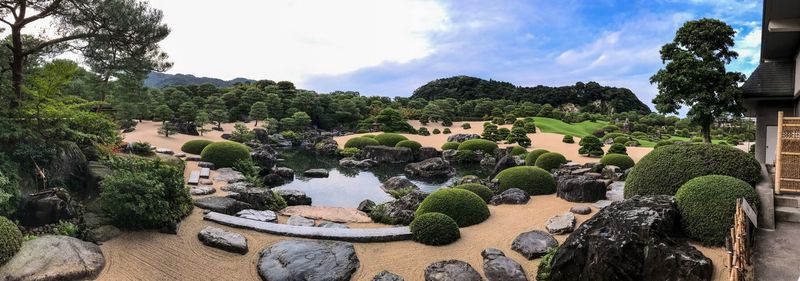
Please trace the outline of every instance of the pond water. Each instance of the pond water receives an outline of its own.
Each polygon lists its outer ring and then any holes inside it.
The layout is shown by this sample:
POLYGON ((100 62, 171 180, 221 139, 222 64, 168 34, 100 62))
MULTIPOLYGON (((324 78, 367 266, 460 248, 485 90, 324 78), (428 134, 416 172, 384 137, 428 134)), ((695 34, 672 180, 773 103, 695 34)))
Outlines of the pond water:
MULTIPOLYGON (((397 165, 381 164, 365 170, 339 166, 337 158, 330 158, 320 157, 309 151, 292 149, 281 151, 282 162, 277 165, 292 168, 295 172, 295 180, 275 188, 282 189, 290 189, 304 191, 312 200, 312 205, 321 206, 356 208, 362 200, 369 199, 377 203, 389 201, 393 199, 390 195, 386 193, 380 188, 381 183, 392 177, 399 176, 404 176, 404 165, 397 165), (305 177, 301 174, 308 169, 325 169, 329 171, 329 178, 311 178, 305 177)), ((456 166, 457 173, 454 177, 435 180, 412 180, 422 191, 431 192, 445 186, 449 186, 460 177, 467 175, 487 176, 487 172, 476 165, 462 165, 456 166)))

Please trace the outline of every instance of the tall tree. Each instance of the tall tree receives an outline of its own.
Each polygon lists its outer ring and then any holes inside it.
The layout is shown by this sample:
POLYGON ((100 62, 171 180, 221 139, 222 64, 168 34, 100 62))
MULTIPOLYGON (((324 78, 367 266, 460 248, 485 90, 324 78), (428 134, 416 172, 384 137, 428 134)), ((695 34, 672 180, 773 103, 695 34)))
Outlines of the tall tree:
POLYGON ((264 119, 268 117, 268 113, 266 104, 263 102, 259 101, 252 104, 249 114, 250 119, 255 121, 255 126, 258 126, 258 121, 264 119))
POLYGON ((700 126, 704 142, 711 143, 711 126, 715 119, 726 114, 741 115, 744 110, 741 104, 741 91, 737 84, 744 81, 744 75, 738 72, 728 72, 725 65, 739 56, 733 49, 735 32, 733 28, 720 20, 705 18, 686 22, 677 32, 673 42, 664 45, 660 51, 662 60, 667 65, 651 77, 650 81, 658 86, 659 93, 653 101, 657 110, 663 113, 676 113, 684 105, 692 108, 686 114, 694 123, 700 126))

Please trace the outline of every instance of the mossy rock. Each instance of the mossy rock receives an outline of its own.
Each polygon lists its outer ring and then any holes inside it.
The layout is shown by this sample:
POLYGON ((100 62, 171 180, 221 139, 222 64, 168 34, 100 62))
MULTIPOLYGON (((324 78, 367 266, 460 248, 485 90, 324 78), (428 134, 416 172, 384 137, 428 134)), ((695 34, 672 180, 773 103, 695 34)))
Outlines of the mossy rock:
POLYGON ((444 214, 452 218, 460 227, 464 227, 480 223, 486 220, 490 215, 486 202, 478 195, 468 190, 452 188, 443 188, 432 193, 424 199, 415 212, 415 216, 420 216, 427 213, 435 212, 444 214))
POLYGON ((556 192, 556 182, 553 175, 539 167, 527 166, 518 166, 503 170, 495 177, 499 182, 499 192, 501 192, 511 188, 519 188, 526 192, 531 196, 538 195, 551 194, 556 192))
POLYGON ((213 143, 213 141, 207 140, 190 140, 183 144, 180 150, 186 153, 187 153, 199 155, 206 146, 212 143, 213 143))
POLYGON ((730 176, 714 175, 695 177, 682 185, 676 193, 676 204, 681 213, 681 224, 684 231, 690 238, 697 240, 706 245, 717 246, 723 245, 733 223, 737 198, 745 198, 755 210, 759 210, 759 197, 754 188, 746 182, 730 176))
POLYGON ((436 212, 431 212, 416 216, 409 226, 413 240, 426 245, 431 245, 435 246, 440 245, 445 245, 454 242, 460 238, 460 231, 456 221, 444 214, 436 212))
POLYGON ((240 143, 229 141, 221 141, 219 142, 215 142, 206 146, 201 153, 201 159, 204 161, 214 163, 217 168, 233 167, 234 164, 239 161, 250 159, 250 155, 251 149, 248 147, 240 143))

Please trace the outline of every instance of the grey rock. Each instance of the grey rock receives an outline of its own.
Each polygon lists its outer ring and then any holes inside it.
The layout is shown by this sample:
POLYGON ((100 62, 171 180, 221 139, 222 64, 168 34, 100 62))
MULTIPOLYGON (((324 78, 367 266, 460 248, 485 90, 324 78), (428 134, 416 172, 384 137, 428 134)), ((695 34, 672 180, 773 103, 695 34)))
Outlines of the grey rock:
POLYGON ((71 197, 67 190, 59 188, 53 188, 35 193, 23 199, 19 213, 21 224, 27 226, 41 226, 49 224, 57 223, 61 220, 69 220, 78 213, 71 203, 71 197))
POLYGON ((422 147, 417 151, 416 156, 416 161, 422 161, 428 159, 437 157, 441 157, 441 152, 436 149, 437 148, 429 147, 422 147))
POLYGON ((385 270, 380 272, 373 277, 372 281, 404 281, 404 278, 398 275, 388 271, 385 270))
POLYGON ((290 168, 284 167, 277 167, 273 169, 273 173, 284 179, 293 179, 294 177, 294 170, 290 168))
POLYGON ((102 225, 85 230, 84 234, 87 241, 96 242, 103 242, 108 241, 120 235, 121 233, 120 229, 112 225, 102 225))
POLYGON ((592 168, 581 168, 573 170, 571 172, 572 175, 582 175, 584 174, 592 171, 592 168))
POLYGON ((378 164, 378 162, 374 160, 370 159, 366 159, 360 160, 350 157, 348 157, 340 160, 339 161, 339 165, 342 166, 349 167, 368 168, 378 164))
POLYGON ((591 208, 587 206, 574 206, 570 208, 570 212, 575 214, 586 215, 590 213, 591 213, 591 208))
POLYGON ((243 235, 233 232, 227 231, 223 229, 209 226, 205 228, 198 233, 198 238, 204 245, 220 249, 225 251, 242 254, 246 254, 248 251, 247 239, 243 235))
POLYGON ((371 146, 366 146, 363 150, 362 154, 364 158, 373 160, 379 163, 390 163, 394 164, 405 163, 410 162, 414 160, 414 153, 410 148, 404 147, 371 146))
MULTIPOLYGON (((215 168, 215 167, 214 163, 202 161, 198 161, 198 167, 204 168, 208 168, 214 170, 215 168)), ((189 161, 188 157, 187 156, 187 161, 189 161)))
POLYGON ((512 243, 512 249, 530 260, 540 257, 546 254, 547 250, 552 247, 557 247, 559 242, 550 234, 544 231, 534 230, 529 232, 525 232, 518 235, 512 243))
POLYGON ((360 263, 352 243, 318 240, 285 240, 276 243, 260 252, 257 267, 258 272, 263 280, 307 280, 330 281, 343 281, 350 280, 359 267, 360 263))
POLYGON ((497 195, 493 196, 490 201, 490 204, 494 205, 509 204, 526 204, 530 200, 530 196, 524 191, 520 189, 516 188, 510 188, 497 195))
POLYGON ((623 171, 617 166, 612 165, 608 165, 603 168, 603 169, 601 173, 603 177, 604 178, 614 180, 614 181, 619 180, 619 178, 622 174, 623 171))
POLYGON ((557 215, 550 218, 548 220, 546 223, 546 229, 552 234, 564 234, 572 232, 575 228, 576 222, 575 216, 570 211, 561 215, 557 215))
POLYGON ((376 205, 377 204, 373 201, 368 199, 366 199, 359 203, 357 210, 367 213, 370 213, 372 210, 376 205))
POLYGON ((507 155, 499 159, 494 167, 493 172, 492 170, 492 175, 495 176, 503 170, 513 167, 517 166, 517 163, 513 156, 509 155, 507 155))
POLYGON ((557 184, 556 193, 558 197, 570 202, 596 202, 594 201, 605 199, 606 195, 606 187, 604 183, 592 178, 584 176, 564 175, 560 175, 556 178, 557 184))
POLYGON ((462 184, 473 183, 481 183, 481 179, 478 177, 474 175, 466 175, 459 179, 457 183, 460 185, 462 184))
POLYGON ((309 169, 311 170, 306 170, 303 174, 304 176, 314 178, 326 178, 329 176, 329 172, 327 170, 323 169, 309 169))
POLYGON ((189 191, 191 195, 206 195, 211 194, 216 192, 216 189, 212 186, 203 185, 203 186, 192 187, 189 191))
POLYGON ((261 145, 256 148, 252 150, 250 154, 253 161, 259 166, 265 169, 270 169, 276 165, 278 157, 278 153, 274 149, 268 145, 261 145))
POLYGON ((322 155, 331 156, 335 155, 338 149, 338 144, 334 139, 330 138, 324 138, 315 144, 315 150, 318 155, 322 155))
POLYGON ((170 149, 164 148, 156 148, 155 152, 158 153, 171 155, 174 154, 174 151, 170 149))
POLYGON ((168 222, 158 230, 160 231, 158 232, 168 234, 177 235, 181 225, 181 222, 168 222))
POLYGON ((456 162, 457 159, 455 158, 456 154, 457 156, 458 150, 454 149, 448 149, 450 150, 446 150, 442 151, 442 158, 449 162, 456 162))
POLYGON ((266 210, 262 210, 246 209, 240 211, 236 213, 236 216, 243 218, 259 221, 268 222, 277 222, 277 215, 274 211, 266 210))
POLYGON ((278 195, 280 195, 286 202, 288 206, 308 205, 312 205, 312 198, 308 197, 306 193, 298 190, 282 189, 275 189, 278 195))
POLYGON ((194 200, 194 205, 200 208, 230 215, 233 215, 240 211, 244 209, 252 209, 252 206, 250 204, 238 201, 232 198, 226 197, 211 196, 194 200))
POLYGON ((466 262, 458 260, 447 260, 435 262, 426 267, 424 271, 425 281, 478 281, 482 280, 480 274, 466 262))
POLYGON ((477 139, 481 138, 481 136, 477 134, 454 134, 449 136, 448 135, 447 141, 450 142, 459 142, 459 143, 472 139, 477 139))
POLYGON ((0 280, 40 280, 45 281, 68 280, 92 280, 98 275, 105 265, 105 259, 99 246, 93 243, 82 241, 78 239, 66 236, 44 236, 24 242, 20 250, 13 258, 0 268, 0 280))
POLYGON ((240 172, 236 171, 231 168, 221 168, 217 170, 218 174, 218 175, 214 177, 214 180, 228 183, 232 183, 244 181, 247 178, 240 172))
POLYGON ((497 161, 495 157, 488 156, 490 157, 485 157, 480 160, 480 166, 488 170, 497 165, 497 161))
POLYGON ((186 157, 186 153, 177 153, 173 155, 176 157, 182 158, 186 157))
POLYGON ((213 181, 211 179, 207 179, 201 178, 198 183, 201 185, 213 185, 213 181))
POLYGON ((623 201, 624 199, 624 190, 625 182, 623 181, 616 181, 611 183, 611 184, 607 186, 606 198, 611 201, 623 201))
POLYGON ((185 157, 185 161, 201 161, 201 156, 197 155, 188 155, 185 157))
POLYGON ((415 214, 415 212, 419 205, 429 194, 421 191, 415 190, 399 199, 384 203, 385 205, 384 215, 393 220, 398 224, 407 225, 413 221, 415 214))
POLYGON ((452 177, 456 172, 454 168, 448 162, 441 158, 430 158, 417 163, 413 163, 406 165, 405 170, 406 174, 412 177, 430 178, 443 177, 452 177))
POLYGON ((599 209, 602 209, 608 206, 610 206, 613 202, 614 201, 606 200, 600 200, 592 204, 595 207, 599 209))
POLYGON ((230 192, 234 192, 236 193, 241 192, 254 187, 251 183, 245 182, 235 182, 237 183, 232 183, 224 186, 220 188, 223 191, 230 192))
POLYGON ((315 221, 298 215, 293 215, 287 220, 286 224, 290 225, 299 226, 315 226, 315 221))
POLYGON ((261 143, 265 144, 269 142, 269 136, 267 130, 263 128, 262 128, 257 127, 252 129, 252 133, 253 132, 255 136, 255 140, 256 140, 261 143))
POLYGON ((384 182, 381 186, 382 189, 386 191, 403 189, 407 188, 411 188, 417 190, 419 189, 415 184, 408 179, 404 177, 398 176, 390 178, 384 182))
POLYGON ((324 228, 333 228, 348 229, 349 227, 343 224, 333 222, 329 221, 322 221, 316 226, 324 228))
POLYGON ((528 279, 524 270, 520 264, 513 260, 505 256, 505 255, 501 250, 494 248, 489 248, 484 250, 481 254, 483 258, 483 267, 486 278, 490 281, 527 281, 528 279))

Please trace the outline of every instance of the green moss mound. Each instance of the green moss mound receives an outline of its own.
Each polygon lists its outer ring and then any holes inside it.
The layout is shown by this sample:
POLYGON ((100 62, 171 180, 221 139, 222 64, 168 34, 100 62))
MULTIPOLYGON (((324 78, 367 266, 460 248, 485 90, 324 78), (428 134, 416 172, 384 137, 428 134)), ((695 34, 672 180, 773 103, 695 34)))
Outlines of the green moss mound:
POLYGON ((487 219, 490 213, 485 201, 481 197, 470 191, 462 189, 448 188, 444 188, 434 192, 424 199, 417 209, 415 215, 418 217, 424 214, 435 212, 444 214, 452 218, 460 227, 464 227, 480 223, 487 219))
POLYGON ((518 146, 513 146, 511 150, 511 155, 521 155, 526 153, 527 151, 524 147, 518 146))
POLYGON ((473 183, 469 183, 465 184, 461 184, 452 188, 464 189, 474 193, 480 197, 486 202, 488 203, 495 194, 487 187, 481 184, 473 183))
POLYGON ((531 196, 536 195, 551 194, 556 192, 556 183, 554 177, 548 172, 539 167, 527 166, 519 166, 502 170, 496 177, 500 184, 499 188, 499 192, 501 192, 511 188, 518 188, 524 190, 531 196))
POLYGON ((626 170, 633 167, 635 164, 631 157, 623 154, 619 154, 609 153, 603 157, 600 161, 601 164, 608 165, 619 166, 622 170, 626 170))
POLYGON ((481 151, 485 153, 493 153, 498 147, 496 143, 492 141, 483 139, 471 139, 465 141, 459 145, 458 150, 464 150, 481 151))
POLYGON ((684 231, 689 237, 699 241, 706 245, 721 246, 724 242, 732 225, 735 212, 736 199, 743 197, 751 204, 754 209, 758 210, 759 201, 757 192, 749 183, 733 177, 718 175, 708 175, 694 178, 682 185, 676 193, 676 203, 681 213, 681 224, 684 231))
POLYGON ((405 141, 401 141, 396 144, 395 147, 405 147, 410 148, 413 152, 417 152, 422 146, 420 143, 412 140, 403 140, 405 141))
POLYGON ((626 136, 619 136, 615 138, 614 139, 614 143, 617 144, 621 144, 623 145, 629 141, 631 139, 626 136))
POLYGON ((5 217, 0 216, 0 265, 2 265, 9 261, 19 250, 23 241, 23 237, 21 232, 17 226, 13 222, 9 220, 5 217))
POLYGON ((435 212, 431 212, 416 216, 409 226, 412 233, 413 240, 427 245, 445 245, 454 242, 460 238, 460 234, 459 227, 455 221, 455 220, 444 214, 435 212))
POLYGON ((207 145, 208 145, 214 142, 213 141, 207 140, 190 140, 182 145, 181 150, 182 151, 186 153, 195 154, 199 155, 207 145))
POLYGON ((753 186, 761 180, 760 165, 754 157, 739 149, 728 146, 712 144, 676 144, 660 147, 652 151, 640 160, 632 170, 627 178, 624 193, 626 199, 638 195, 675 195, 679 187, 691 179, 696 177, 708 175, 727 175, 743 180, 753 186))
POLYGON ((380 143, 372 137, 367 137, 363 136, 361 137, 357 137, 350 139, 345 143, 344 147, 347 148, 355 148, 363 150, 366 146, 376 146, 380 145, 380 143))
POLYGON ((566 158, 561 154, 553 152, 548 152, 539 156, 535 162, 535 166, 542 168, 546 171, 550 171, 554 169, 558 169, 562 164, 566 164, 567 162, 566 158))
POLYGON ((238 161, 250 159, 250 148, 240 143, 229 141, 220 141, 208 145, 201 151, 201 157, 203 161, 214 163, 217 168, 231 167, 238 161))
POLYGON ((409 140, 406 137, 399 134, 391 133, 384 133, 377 135, 374 139, 378 141, 381 145, 392 147, 393 147, 398 143, 405 140, 409 140))
POLYGON ((460 145, 460 143, 456 142, 445 142, 441 147, 442 150, 458 149, 460 145))
POLYGON ((536 160, 542 155, 549 152, 548 150, 540 149, 535 149, 527 154, 525 161, 526 161, 526 165, 531 166, 535 166, 536 160))

